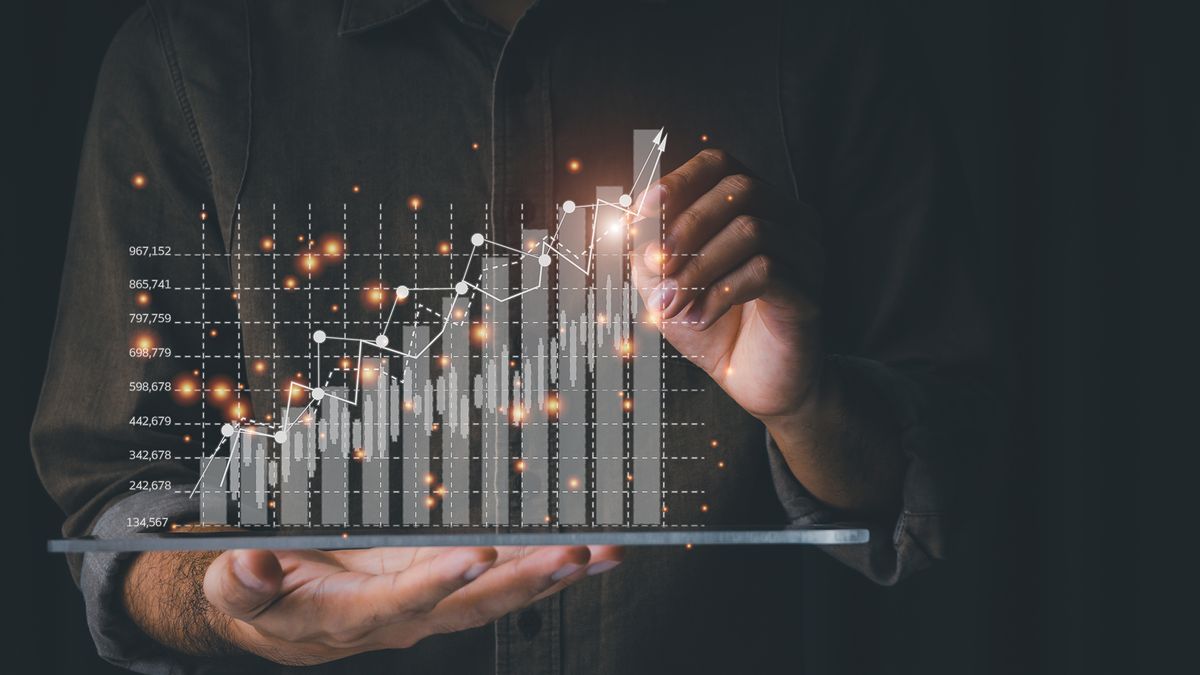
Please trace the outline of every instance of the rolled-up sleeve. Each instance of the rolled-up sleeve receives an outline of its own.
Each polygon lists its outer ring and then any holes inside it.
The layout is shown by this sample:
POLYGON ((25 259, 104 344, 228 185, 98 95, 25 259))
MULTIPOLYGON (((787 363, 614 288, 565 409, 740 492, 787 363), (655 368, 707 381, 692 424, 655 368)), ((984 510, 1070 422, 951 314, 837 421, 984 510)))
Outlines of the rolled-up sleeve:
MULTIPOLYGON (((973 473, 968 467, 972 456, 980 451, 980 439, 971 432, 970 405, 961 403, 982 395, 979 391, 958 390, 959 406, 938 401, 940 394, 949 394, 953 387, 947 384, 919 381, 875 361, 860 358, 835 356, 828 359, 843 379, 854 383, 855 388, 871 387, 891 409, 897 422, 895 444, 904 457, 905 467, 898 511, 863 523, 871 531, 869 544, 829 546, 823 550, 879 584, 890 585, 948 555, 956 521, 961 520, 965 504, 960 489, 973 473)), ((767 451, 775 489, 791 526, 809 526, 861 522, 856 516, 838 511, 817 500, 794 476, 772 438, 767 434, 767 451)))
MULTIPOLYGON (((165 37, 146 5, 133 14, 115 37, 101 68, 82 153, 50 360, 31 433, 31 447, 40 479, 66 515, 64 536, 115 538, 135 535, 148 524, 191 521, 196 517, 196 503, 188 494, 197 477, 196 462, 184 462, 201 450, 196 426, 145 427, 130 423, 136 415, 162 415, 197 420, 195 406, 184 413, 168 395, 146 392, 145 382, 169 382, 199 364, 170 358, 138 358, 126 351, 142 338, 174 349, 176 354, 196 354, 201 331, 181 325, 131 326, 130 313, 140 311, 132 281, 145 278, 169 280, 178 286, 192 285, 202 273, 200 265, 172 267, 172 258, 132 260, 129 247, 152 245, 195 251, 200 229, 187 233, 173 224, 199 222, 202 203, 213 204, 208 172, 164 44, 165 37), (133 489, 144 480, 166 488, 147 493, 133 489)), ((101 657, 141 672, 181 672, 184 661, 143 634, 123 612, 122 580, 131 556, 104 553, 68 556, 69 566, 84 595, 89 626, 101 657)), ((193 310, 177 293, 150 292, 151 312, 184 316, 193 310)), ((227 321, 232 311, 220 302, 209 302, 209 317, 227 321)), ((208 280, 213 285, 228 284, 220 265, 210 265, 208 280)), ((205 245, 211 253, 222 250, 219 236, 209 236, 205 245)), ((206 226, 218 233, 215 217, 206 226)), ((210 404, 204 415, 217 414, 210 404)))
MULTIPOLYGON (((189 659, 157 643, 138 628, 124 610, 122 595, 124 575, 136 554, 126 553, 92 552, 83 555, 80 573, 80 587, 84 597, 89 629, 101 658, 136 672, 151 673, 171 673, 196 672, 189 659)), ((138 493, 114 503, 99 516, 91 530, 91 535, 98 538, 120 538, 129 536, 136 531, 128 526, 129 519, 137 519, 146 512, 162 514, 176 522, 194 521, 198 515, 194 501, 183 495, 151 493, 138 493)))
MULTIPOLYGON (((899 46, 901 22, 870 0, 840 3, 786 4, 780 67, 781 112, 795 171, 797 196, 821 214, 826 276, 820 300, 827 364, 848 387, 849 421, 867 423, 884 418, 886 423, 870 429, 873 440, 904 456, 901 503, 893 514, 870 523, 872 542, 865 546, 828 547, 828 552, 879 583, 890 584, 948 555, 969 516, 970 496, 979 486, 979 469, 998 418, 990 413, 994 407, 993 324, 983 261, 967 192, 946 126, 940 123, 930 90, 910 49, 899 46), (874 408, 871 415, 854 415, 855 409, 874 408)), ((793 525, 809 525, 858 520, 861 516, 834 512, 814 498, 789 469, 772 441, 767 444, 778 496, 793 525)))

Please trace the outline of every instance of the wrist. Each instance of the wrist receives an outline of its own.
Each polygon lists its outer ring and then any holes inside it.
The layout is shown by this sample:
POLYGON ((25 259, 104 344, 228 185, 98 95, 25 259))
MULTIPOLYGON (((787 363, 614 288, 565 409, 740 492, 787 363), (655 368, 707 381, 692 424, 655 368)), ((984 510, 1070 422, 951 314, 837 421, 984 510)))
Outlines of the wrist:
POLYGON ((140 554, 130 564, 125 574, 122 593, 124 609, 133 622, 147 635, 168 648, 194 656, 234 655, 242 653, 231 633, 230 619, 211 606, 203 592, 203 579, 208 566, 219 553, 199 552, 149 552, 140 554))

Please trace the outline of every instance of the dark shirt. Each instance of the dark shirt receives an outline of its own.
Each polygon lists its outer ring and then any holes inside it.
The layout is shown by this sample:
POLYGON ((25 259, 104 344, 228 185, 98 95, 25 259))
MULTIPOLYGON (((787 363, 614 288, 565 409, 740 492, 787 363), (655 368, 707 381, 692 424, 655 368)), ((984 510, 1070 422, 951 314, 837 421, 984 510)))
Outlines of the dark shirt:
MULTIPOLYGON (((130 261, 128 245, 169 244, 221 258, 278 230, 303 234, 310 216, 322 232, 346 227, 352 242, 380 235, 385 250, 432 249, 487 218, 510 241, 525 223, 547 223, 564 200, 589 198, 595 186, 628 183, 630 129, 667 127, 665 173, 707 146, 719 146, 820 213, 827 266, 822 302, 828 364, 894 409, 894 434, 908 462, 901 506, 872 524, 872 544, 829 550, 871 578, 889 584, 947 553, 961 461, 976 451, 975 435, 963 431, 988 352, 987 326, 972 268, 970 223, 958 178, 909 68, 893 56, 886 16, 858 2, 540 2, 508 34, 457 3, 412 0, 149 2, 119 31, 102 68, 82 159, 53 354, 33 432, 34 456, 47 488, 68 514, 64 534, 120 536, 132 514, 194 519, 196 503, 177 493, 129 496, 128 481, 144 477, 193 484, 198 462, 138 463, 127 459, 131 447, 173 447, 179 457, 197 454, 176 437, 130 427, 128 420, 154 403, 147 395, 115 389, 113 383, 168 378, 179 365, 128 357, 131 277, 152 276, 155 263, 178 284, 196 283, 170 262, 130 261), (404 203, 415 193, 429 206, 416 228, 404 203), (459 232, 437 210, 453 201, 459 232), (134 173, 146 176, 145 189, 130 189, 134 173), (570 158, 582 159, 584 171, 568 171, 570 158)), ((747 672, 794 660, 799 632, 799 551, 780 548, 632 549, 624 565, 484 628, 428 639, 407 650, 367 654, 328 665, 322 673, 384 669, 394 672, 747 672)), ((705 491, 707 525, 828 523, 847 517, 820 505, 790 474, 756 422, 694 368, 679 385, 706 391, 688 401, 713 427, 672 429, 670 450, 704 452, 715 432, 725 466, 668 459, 666 472, 705 491)), ((91 631, 104 658, 144 671, 229 670, 233 663, 180 657, 143 636, 122 612, 119 590, 126 557, 92 554, 71 561, 88 603, 91 631)), ((302 322, 276 322, 305 308, 265 292, 246 292, 235 306, 227 291, 206 294, 208 322, 245 354, 303 354, 309 342, 302 322)), ((279 288, 279 260, 267 255, 205 266, 208 288, 279 288)), ((256 409, 271 410, 278 383, 238 362, 211 365, 242 377, 256 409)), ((155 311, 193 313, 194 297, 163 293, 155 311)), ((177 326, 166 341, 184 350, 199 349, 200 331, 177 326)), ((388 258, 380 278, 397 278, 400 262, 388 258)))

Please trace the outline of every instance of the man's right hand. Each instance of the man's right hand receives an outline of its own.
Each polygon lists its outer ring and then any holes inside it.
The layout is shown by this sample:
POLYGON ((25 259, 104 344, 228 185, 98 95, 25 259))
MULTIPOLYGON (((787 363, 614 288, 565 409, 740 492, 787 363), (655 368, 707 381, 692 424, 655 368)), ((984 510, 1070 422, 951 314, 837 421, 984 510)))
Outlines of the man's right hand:
POLYGON ((202 573, 202 553, 154 553, 140 555, 126 576, 125 604, 132 618, 151 636, 172 648, 195 654, 246 652, 289 666, 317 664, 368 651, 409 647, 428 636, 482 626, 580 580, 616 567, 624 553, 619 547, 397 548, 342 551, 292 551, 232 550, 216 556, 202 573), (165 593, 164 588, 178 587, 181 574, 194 588, 195 602, 178 601, 189 594, 165 593))

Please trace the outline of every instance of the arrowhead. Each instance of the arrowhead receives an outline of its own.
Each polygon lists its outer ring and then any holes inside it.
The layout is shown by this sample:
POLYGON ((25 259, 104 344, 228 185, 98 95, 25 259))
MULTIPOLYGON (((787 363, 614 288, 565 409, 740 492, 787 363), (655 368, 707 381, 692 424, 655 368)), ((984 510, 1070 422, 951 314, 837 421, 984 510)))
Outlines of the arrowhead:
POLYGON ((652 141, 652 144, 656 145, 660 144, 662 135, 664 129, 660 128, 660 130, 656 134, 652 141))
POLYGON ((663 134, 660 143, 659 141, 658 149, 660 152, 664 152, 666 148, 668 134, 663 134))

